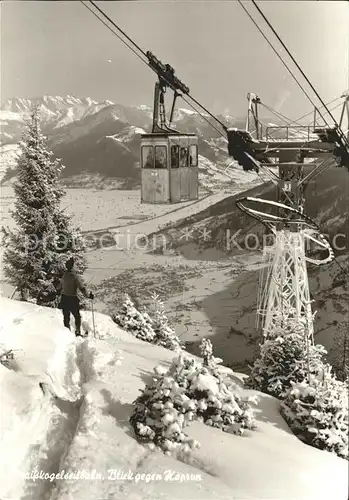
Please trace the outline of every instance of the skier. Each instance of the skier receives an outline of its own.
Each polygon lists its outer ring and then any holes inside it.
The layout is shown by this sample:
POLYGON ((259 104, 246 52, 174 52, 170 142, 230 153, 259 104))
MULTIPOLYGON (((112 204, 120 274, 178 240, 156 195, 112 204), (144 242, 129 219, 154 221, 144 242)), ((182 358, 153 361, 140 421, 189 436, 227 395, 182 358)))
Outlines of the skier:
POLYGON ((73 271, 74 259, 71 257, 66 263, 66 270, 61 280, 59 288, 61 292, 61 302, 60 302, 63 314, 64 322, 64 326, 70 329, 70 314, 73 314, 75 321, 75 332, 76 336, 81 336, 81 319, 79 301, 77 294, 78 289, 82 292, 85 297, 93 300, 94 296, 91 291, 88 295, 86 288, 83 284, 80 277, 73 271))

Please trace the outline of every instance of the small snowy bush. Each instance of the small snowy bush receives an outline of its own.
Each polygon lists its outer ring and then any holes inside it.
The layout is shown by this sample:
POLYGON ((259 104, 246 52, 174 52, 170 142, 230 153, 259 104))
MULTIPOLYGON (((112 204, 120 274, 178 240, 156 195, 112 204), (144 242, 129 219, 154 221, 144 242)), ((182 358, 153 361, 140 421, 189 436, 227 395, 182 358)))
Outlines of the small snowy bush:
POLYGON ((154 293, 152 295, 152 323, 153 329, 155 333, 154 343, 162 346, 170 350, 176 350, 183 349, 184 345, 176 334, 172 327, 169 325, 169 321, 166 315, 163 302, 158 294, 154 293))
POLYGON ((287 392, 284 400, 281 404, 281 413, 294 433, 304 442, 314 447, 336 453, 340 457, 348 459, 348 435, 349 431, 348 422, 349 409, 348 404, 348 389, 346 384, 336 379, 331 373, 329 366, 325 366, 321 377, 311 377, 309 383, 305 381, 298 383, 291 382, 291 387, 287 392))
POLYGON ((260 354, 252 366, 250 375, 245 384, 249 387, 282 399, 292 382, 301 382, 307 379, 309 373, 315 375, 320 372, 323 366, 322 358, 326 353, 325 347, 318 345, 311 345, 305 337, 303 329, 299 327, 291 329, 288 331, 283 328, 279 327, 273 335, 269 336, 261 346, 260 350, 260 354))
POLYGON ((135 336, 140 339, 149 342, 154 342, 155 334, 150 316, 145 312, 141 312, 137 309, 129 296, 125 294, 125 299, 121 309, 120 313, 112 316, 113 321, 119 326, 127 331, 131 332, 135 336))
POLYGON ((242 434, 245 428, 254 429, 254 418, 248 399, 233 393, 233 387, 226 385, 222 377, 210 373, 208 369, 191 357, 182 353, 173 362, 168 370, 156 370, 157 375, 151 384, 145 388, 141 396, 137 398, 134 412, 130 419, 138 439, 148 441, 152 441, 166 452, 170 452, 178 448, 186 452, 199 445, 191 439, 183 431, 184 427, 194 420, 198 419, 210 425, 226 431, 230 429, 235 433, 242 434))

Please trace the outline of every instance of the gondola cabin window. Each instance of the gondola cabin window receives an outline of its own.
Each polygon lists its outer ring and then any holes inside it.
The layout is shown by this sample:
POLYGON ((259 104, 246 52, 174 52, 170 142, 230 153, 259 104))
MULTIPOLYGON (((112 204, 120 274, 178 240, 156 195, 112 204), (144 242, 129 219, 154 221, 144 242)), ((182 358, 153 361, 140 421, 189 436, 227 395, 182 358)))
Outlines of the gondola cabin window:
POLYGON ((162 168, 166 169, 167 167, 167 146, 155 146, 155 168, 162 168))
POLYGON ((171 168, 179 168, 179 146, 175 145, 172 145, 171 148, 171 168))
POLYGON ((154 169, 154 147, 152 146, 142 146, 142 168, 149 169, 154 169))
POLYGON ((188 167, 189 153, 189 148, 187 147, 181 147, 180 154, 180 161, 179 163, 180 167, 188 167))
POLYGON ((198 165, 198 149, 197 145, 190 145, 190 166, 195 167, 199 166, 198 165))

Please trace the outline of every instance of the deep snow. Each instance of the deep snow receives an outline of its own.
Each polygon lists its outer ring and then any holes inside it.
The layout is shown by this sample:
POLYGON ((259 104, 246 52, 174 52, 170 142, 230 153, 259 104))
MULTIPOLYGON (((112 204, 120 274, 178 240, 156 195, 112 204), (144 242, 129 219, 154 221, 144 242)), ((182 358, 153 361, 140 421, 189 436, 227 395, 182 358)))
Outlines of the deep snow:
MULTIPOLYGON (((128 422, 133 402, 153 373, 153 367, 160 363, 167 366, 175 353, 138 340, 120 329, 105 315, 96 313, 97 338, 93 338, 91 312, 83 312, 83 319, 90 328, 90 337, 78 340, 63 326, 59 311, 1 298, 0 303, 2 314, 0 336, 0 348, 20 349, 7 367, 0 365, 1 416, 0 473, 0 500, 102 500, 185 499, 322 500, 347 500, 348 484, 347 462, 329 453, 305 445, 294 436, 278 412, 278 401, 271 397, 258 393, 259 401, 256 406, 257 430, 248 432, 242 437, 220 431, 196 422, 185 430, 201 443, 201 448, 193 453, 186 462, 150 449, 138 443, 128 422), (25 475, 33 471, 35 466, 44 473, 55 474, 62 472, 92 474, 93 479, 80 479, 30 480, 25 475), (39 382, 45 382, 45 395, 39 386, 39 382), (188 475, 185 479, 174 476, 181 473, 188 475), (50 391, 59 397, 53 398, 50 391)), ((242 387, 242 377, 225 368, 226 373, 235 380, 238 390, 245 391, 242 387)))

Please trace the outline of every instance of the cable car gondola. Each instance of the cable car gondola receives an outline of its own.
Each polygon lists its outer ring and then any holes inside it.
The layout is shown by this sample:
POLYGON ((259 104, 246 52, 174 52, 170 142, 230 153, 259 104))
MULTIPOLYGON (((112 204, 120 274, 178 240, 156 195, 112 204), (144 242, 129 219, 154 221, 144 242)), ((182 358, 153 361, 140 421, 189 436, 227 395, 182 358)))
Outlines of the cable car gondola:
POLYGON ((189 94, 189 89, 174 74, 174 70, 169 64, 165 65, 155 57, 149 50, 147 56, 151 67, 157 72, 159 80, 155 84, 153 115, 153 124, 151 133, 141 135, 141 199, 143 203, 177 203, 183 201, 198 199, 198 137, 194 134, 181 133, 170 127, 167 123, 164 95, 168 86, 174 91, 174 95, 169 123, 172 122, 176 99, 181 93, 189 94))

